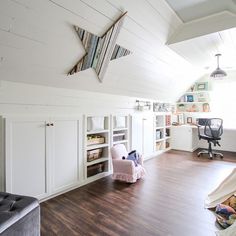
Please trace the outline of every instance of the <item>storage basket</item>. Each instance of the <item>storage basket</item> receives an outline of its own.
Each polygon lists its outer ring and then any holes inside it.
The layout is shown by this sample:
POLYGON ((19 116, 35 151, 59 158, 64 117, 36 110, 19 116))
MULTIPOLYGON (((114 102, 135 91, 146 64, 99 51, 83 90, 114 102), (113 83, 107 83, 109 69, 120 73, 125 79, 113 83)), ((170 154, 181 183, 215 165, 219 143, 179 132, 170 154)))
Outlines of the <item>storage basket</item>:
POLYGON ((161 150, 162 144, 161 142, 157 142, 156 144, 156 148, 157 152, 159 150, 161 150))
POLYGON ((98 159, 102 157, 102 148, 98 148, 100 149, 95 149, 87 151, 87 160, 88 162, 98 159))
POLYGON ((93 176, 97 174, 101 173, 105 171, 105 163, 103 162, 104 163, 100 163, 93 165, 87 167, 87 177, 93 176))
POLYGON ((87 138, 87 145, 90 145, 101 144, 105 143, 105 137, 98 135, 88 135, 87 138))

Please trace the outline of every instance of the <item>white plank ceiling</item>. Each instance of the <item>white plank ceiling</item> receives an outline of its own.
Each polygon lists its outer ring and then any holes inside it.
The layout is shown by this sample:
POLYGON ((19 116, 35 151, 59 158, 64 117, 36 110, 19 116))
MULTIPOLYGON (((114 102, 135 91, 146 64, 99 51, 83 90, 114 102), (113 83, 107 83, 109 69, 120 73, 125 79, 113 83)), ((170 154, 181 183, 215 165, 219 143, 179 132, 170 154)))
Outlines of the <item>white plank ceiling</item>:
MULTIPOLYGON (((202 68, 191 65, 188 60, 192 63, 191 54, 195 55, 203 52, 191 44, 191 49, 195 50, 194 53, 187 50, 186 57, 180 56, 165 44, 168 38, 183 23, 164 0, 55 0, 0 0, 0 79, 5 80, 36 84, 57 87, 101 92, 156 99, 163 101, 175 101, 179 96, 189 85, 203 74, 202 68), (83 47, 72 26, 76 25, 100 36, 116 19, 123 11, 129 11, 118 38, 118 44, 132 51, 132 55, 110 62, 103 84, 99 82, 93 70, 89 69, 69 77, 65 76, 67 72, 84 53, 83 47)), ((214 37, 220 37, 218 34, 207 40, 214 41, 214 37)), ((226 34, 225 40, 231 40, 226 34)), ((194 57, 197 66, 199 61, 194 57)), ((204 65, 208 65, 207 61, 204 65)))

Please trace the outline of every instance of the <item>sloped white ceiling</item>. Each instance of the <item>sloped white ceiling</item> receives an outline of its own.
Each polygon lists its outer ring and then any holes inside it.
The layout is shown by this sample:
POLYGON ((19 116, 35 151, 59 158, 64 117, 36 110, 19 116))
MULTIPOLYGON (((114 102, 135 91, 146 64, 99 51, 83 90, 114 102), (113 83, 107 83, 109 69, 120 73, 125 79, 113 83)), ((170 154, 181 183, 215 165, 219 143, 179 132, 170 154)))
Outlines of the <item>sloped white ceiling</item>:
POLYGON ((179 17, 184 21, 182 22, 188 22, 197 19, 201 18, 214 14, 224 11, 232 11, 230 12, 236 13, 236 1, 234 0, 166 0, 175 11, 179 17))
POLYGON ((140 97, 150 98, 165 101, 173 101, 195 80, 201 75, 202 71, 198 70, 175 52, 165 45, 168 38, 182 23, 175 13, 164 0, 101 0, 97 1, 93 0, 5 0, 0 2, 0 80, 6 80, 66 88, 78 89, 140 97), (66 73, 85 52, 81 43, 72 26, 76 25, 100 36, 117 18, 123 11, 129 11, 120 33, 117 43, 133 52, 132 55, 112 61, 109 66, 103 83, 99 83, 93 70, 89 69, 67 78, 66 73))

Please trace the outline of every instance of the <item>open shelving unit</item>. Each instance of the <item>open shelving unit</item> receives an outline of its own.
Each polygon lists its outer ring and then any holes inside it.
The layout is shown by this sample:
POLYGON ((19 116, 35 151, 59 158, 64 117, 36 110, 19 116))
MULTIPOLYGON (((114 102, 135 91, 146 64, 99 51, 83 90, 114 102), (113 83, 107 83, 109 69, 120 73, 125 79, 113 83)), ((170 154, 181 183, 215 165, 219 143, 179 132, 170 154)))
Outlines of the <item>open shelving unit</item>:
POLYGON ((100 115, 102 116, 94 115, 90 115, 88 116, 84 116, 84 126, 85 130, 84 145, 84 152, 85 172, 84 170, 85 178, 89 182, 103 177, 109 174, 110 168, 110 115, 100 115))
POLYGON ((129 133, 129 119, 130 121, 129 115, 114 115, 112 116, 111 117, 111 146, 113 146, 117 144, 123 144, 125 145, 127 150, 129 151, 130 149, 130 145, 129 138, 130 140, 129 133))
POLYGON ((209 82, 205 81, 201 81, 203 82, 197 82, 189 88, 189 90, 184 93, 177 102, 176 104, 177 108, 177 112, 181 113, 186 112, 209 112, 210 110, 210 105, 209 86, 209 82))
POLYGON ((171 113, 166 113, 159 113, 154 115, 154 151, 157 153, 161 153, 170 149, 171 129, 171 113))

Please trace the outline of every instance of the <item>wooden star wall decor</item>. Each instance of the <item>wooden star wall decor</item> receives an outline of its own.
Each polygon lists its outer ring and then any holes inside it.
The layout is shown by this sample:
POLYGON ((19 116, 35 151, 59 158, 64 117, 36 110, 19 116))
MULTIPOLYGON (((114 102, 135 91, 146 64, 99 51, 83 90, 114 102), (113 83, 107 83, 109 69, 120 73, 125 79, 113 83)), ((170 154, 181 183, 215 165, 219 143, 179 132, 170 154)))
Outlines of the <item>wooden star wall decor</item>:
POLYGON ((130 51, 116 44, 116 41, 120 31, 125 15, 128 13, 126 12, 121 15, 107 31, 100 37, 93 34, 83 29, 76 26, 74 27, 78 35, 81 40, 86 52, 86 53, 76 64, 69 72, 68 75, 71 75, 78 72, 85 70, 89 68, 93 68, 98 76, 100 82, 102 82, 107 68, 110 60, 113 60, 130 54, 130 51))

